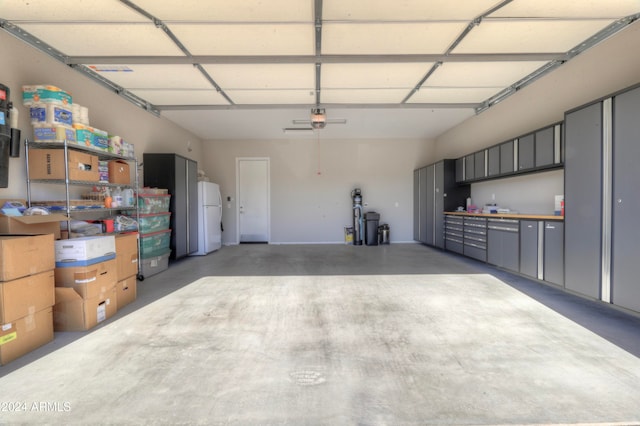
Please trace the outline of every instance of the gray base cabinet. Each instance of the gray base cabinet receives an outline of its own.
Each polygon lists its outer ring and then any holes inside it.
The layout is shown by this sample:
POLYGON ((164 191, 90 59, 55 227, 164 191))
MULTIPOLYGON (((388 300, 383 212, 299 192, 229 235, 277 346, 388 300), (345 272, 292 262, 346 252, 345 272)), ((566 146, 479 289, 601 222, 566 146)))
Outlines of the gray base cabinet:
POLYGON ((517 272, 519 269, 519 227, 518 220, 498 219, 488 219, 487 244, 487 262, 496 266, 517 272))
POLYGON ((544 280, 559 285, 564 285, 564 224, 561 222, 544 222, 544 280))
POLYGON ((520 249, 519 272, 522 274, 532 278, 538 278, 539 252, 539 222, 531 220, 522 220, 520 223, 520 249))
POLYGON ((464 217, 464 248, 463 253, 464 255, 481 261, 486 262, 487 258, 487 219, 478 217, 464 217))

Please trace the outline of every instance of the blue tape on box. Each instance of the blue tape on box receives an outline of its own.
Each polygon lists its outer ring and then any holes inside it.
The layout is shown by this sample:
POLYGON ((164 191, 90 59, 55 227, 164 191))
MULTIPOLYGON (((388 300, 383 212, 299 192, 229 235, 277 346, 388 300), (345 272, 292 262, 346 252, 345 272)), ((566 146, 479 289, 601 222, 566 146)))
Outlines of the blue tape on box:
POLYGON ((110 260, 115 259, 116 255, 115 253, 107 255, 96 258, 84 260, 79 260, 57 261, 55 263, 56 268, 74 267, 83 266, 88 266, 102 262, 110 260))

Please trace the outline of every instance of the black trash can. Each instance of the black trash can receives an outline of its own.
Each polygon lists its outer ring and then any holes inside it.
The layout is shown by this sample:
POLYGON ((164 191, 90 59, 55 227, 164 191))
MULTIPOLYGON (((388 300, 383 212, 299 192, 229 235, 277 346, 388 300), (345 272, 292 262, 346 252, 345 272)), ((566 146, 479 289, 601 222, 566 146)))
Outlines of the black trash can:
POLYGON ((375 212, 368 212, 364 214, 365 224, 365 244, 370 246, 374 245, 378 245, 378 228, 379 224, 380 214, 375 212))

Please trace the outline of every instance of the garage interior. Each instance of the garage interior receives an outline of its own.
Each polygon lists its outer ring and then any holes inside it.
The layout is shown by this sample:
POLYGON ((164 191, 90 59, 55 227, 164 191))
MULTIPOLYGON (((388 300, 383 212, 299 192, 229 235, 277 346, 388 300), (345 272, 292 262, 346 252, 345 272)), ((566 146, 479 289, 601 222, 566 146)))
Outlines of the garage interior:
MULTIPOLYGON (((615 276, 612 297, 600 291, 592 296, 415 241, 413 170, 447 159, 456 159, 563 121, 568 111, 635 90, 640 72, 640 6, 636 0, 604 2, 517 0, 379 2, 320 0, 228 3, 187 1, 176 4, 147 0, 51 2, 34 0, 4 3, 0 14, 0 57, 5 59, 0 83, 9 86, 20 116, 23 138, 31 138, 29 114, 19 102, 22 85, 50 84, 62 87, 90 109, 92 124, 132 141, 143 174, 143 153, 173 153, 195 160, 210 179, 220 185, 223 201, 223 248, 213 253, 174 260, 166 271, 138 282, 138 299, 87 332, 55 332, 55 340, 0 368, 0 392, 20 407, 0 414, 0 423, 135 424, 640 424, 640 322, 638 311, 615 302, 615 276), (266 244, 242 244, 237 168, 239 159, 269 159, 269 211, 266 244), (351 192, 361 187, 367 210, 376 210, 391 228, 391 245, 345 245, 345 229, 353 219, 351 192)), ((469 182, 471 199, 480 206, 494 202, 523 214, 553 215, 555 195, 566 195, 565 163, 548 169, 469 182)), ((8 160, 8 186, 0 189, 0 199, 25 199, 28 188, 23 156, 8 160)), ((35 189, 34 197, 52 197, 48 189, 35 189)), ((593 234, 608 236, 604 225, 593 234)))

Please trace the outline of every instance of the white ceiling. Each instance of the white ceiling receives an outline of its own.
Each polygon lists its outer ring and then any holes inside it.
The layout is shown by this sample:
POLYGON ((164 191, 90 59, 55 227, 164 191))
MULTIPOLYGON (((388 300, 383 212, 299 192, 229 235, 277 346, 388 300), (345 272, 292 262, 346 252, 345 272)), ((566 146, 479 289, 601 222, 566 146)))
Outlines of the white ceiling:
POLYGON ((2 2, 2 27, 31 44, 117 89, 124 97, 175 122, 204 139, 265 139, 286 137, 284 127, 307 127, 291 121, 308 119, 312 107, 326 108, 328 119, 347 119, 346 124, 329 124, 322 132, 322 138, 434 138, 490 105, 498 97, 524 85, 541 68, 561 63, 600 39, 592 36, 617 31, 640 14, 640 0, 406 0, 395 2, 379 0, 180 0, 14 0, 2 2))

